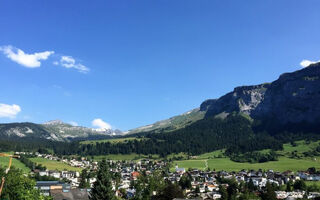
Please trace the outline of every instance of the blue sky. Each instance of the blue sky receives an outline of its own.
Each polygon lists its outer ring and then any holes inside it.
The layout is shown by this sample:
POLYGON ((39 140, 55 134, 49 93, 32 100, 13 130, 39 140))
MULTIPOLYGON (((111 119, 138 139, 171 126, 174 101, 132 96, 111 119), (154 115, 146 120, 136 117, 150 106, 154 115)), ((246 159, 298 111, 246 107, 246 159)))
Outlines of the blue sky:
POLYGON ((0 5, 0 122, 29 121, 39 123, 54 119, 60 119, 66 122, 74 122, 84 126, 92 126, 93 119, 100 119, 115 128, 125 130, 152 123, 182 113, 199 106, 201 102, 209 98, 216 98, 230 91, 236 86, 256 84, 276 80, 281 73, 301 69, 300 62, 305 59, 315 61, 320 60, 320 1, 316 0, 233 1, 207 0, 196 1, 184 0, 135 1, 129 0, 100 0, 95 1, 63 0, 48 1, 38 0, 27 1, 3 0, 0 5))

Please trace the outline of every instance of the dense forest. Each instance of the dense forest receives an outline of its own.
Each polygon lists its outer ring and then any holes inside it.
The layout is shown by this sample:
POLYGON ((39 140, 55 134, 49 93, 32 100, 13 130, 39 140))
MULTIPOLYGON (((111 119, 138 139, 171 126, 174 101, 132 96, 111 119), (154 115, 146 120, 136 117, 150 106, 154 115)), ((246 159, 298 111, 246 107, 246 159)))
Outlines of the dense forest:
POLYGON ((253 157, 258 161, 272 160, 276 159, 275 154, 266 155, 247 153, 259 150, 266 149, 278 150, 282 149, 282 144, 300 139, 320 139, 317 134, 297 132, 283 132, 276 134, 270 134, 266 131, 260 130, 258 133, 255 129, 255 122, 242 115, 233 114, 223 119, 211 117, 200 120, 187 127, 168 133, 152 133, 152 132, 136 134, 135 136, 144 139, 129 140, 125 142, 117 143, 106 142, 93 144, 82 144, 78 141, 68 143, 62 142, 56 142, 42 139, 20 140, 0 139, 0 151, 37 151, 41 153, 54 153, 60 155, 70 155, 74 154, 83 155, 124 154, 136 153, 139 154, 158 154, 163 157, 169 154, 174 153, 184 152, 190 155, 195 155, 221 149, 227 149, 225 154, 236 161, 249 160, 253 157), (242 157, 239 157, 240 153, 242 157))

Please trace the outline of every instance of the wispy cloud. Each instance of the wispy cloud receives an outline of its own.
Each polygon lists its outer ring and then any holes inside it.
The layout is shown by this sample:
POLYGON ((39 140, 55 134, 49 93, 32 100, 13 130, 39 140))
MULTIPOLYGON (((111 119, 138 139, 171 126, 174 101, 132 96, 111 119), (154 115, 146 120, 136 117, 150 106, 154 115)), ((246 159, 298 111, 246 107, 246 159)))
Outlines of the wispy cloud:
POLYGON ((66 68, 73 68, 77 70, 82 73, 86 73, 90 71, 90 69, 82 64, 77 62, 72 56, 61 56, 61 57, 60 61, 56 61, 52 63, 55 65, 59 65, 66 68))
POLYGON ((312 64, 320 62, 320 60, 316 61, 304 60, 303 59, 300 63, 301 66, 305 68, 306 67, 307 67, 312 64))
POLYGON ((15 118, 16 116, 21 110, 20 106, 15 104, 10 105, 6 104, 4 104, 0 103, 0 118, 15 118))
POLYGON ((8 58, 17 63, 25 67, 32 68, 36 68, 41 66, 41 60, 47 60, 50 55, 54 54, 54 51, 47 51, 30 54, 25 53, 23 50, 17 48, 10 45, 8 46, 1 46, 0 49, 8 58))
POLYGON ((111 125, 99 118, 97 118, 92 121, 92 126, 96 127, 101 130, 111 129, 111 125))

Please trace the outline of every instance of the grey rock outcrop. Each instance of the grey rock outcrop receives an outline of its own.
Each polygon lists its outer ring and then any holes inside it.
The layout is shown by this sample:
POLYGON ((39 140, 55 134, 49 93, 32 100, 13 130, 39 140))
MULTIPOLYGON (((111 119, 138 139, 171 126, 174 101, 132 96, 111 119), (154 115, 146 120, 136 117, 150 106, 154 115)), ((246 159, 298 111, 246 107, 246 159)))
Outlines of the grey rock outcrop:
POLYGON ((237 87, 231 92, 217 99, 207 100, 201 104, 200 109, 202 111, 206 111, 206 116, 217 116, 223 113, 226 115, 233 112, 246 114, 247 115, 254 119, 259 119, 263 120, 267 119, 275 121, 281 124, 306 122, 309 123, 319 123, 320 115, 320 63, 309 65, 311 66, 295 72, 282 74, 279 79, 271 83, 261 84, 261 85, 237 87))

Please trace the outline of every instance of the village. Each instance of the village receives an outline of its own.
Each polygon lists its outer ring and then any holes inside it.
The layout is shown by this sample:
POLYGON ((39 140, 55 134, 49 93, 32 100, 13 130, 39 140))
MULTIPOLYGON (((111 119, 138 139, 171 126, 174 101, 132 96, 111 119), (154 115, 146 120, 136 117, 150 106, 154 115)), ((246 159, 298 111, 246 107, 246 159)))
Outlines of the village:
MULTIPOLYGON (((221 195, 219 188, 220 184, 228 188, 228 183, 223 183, 217 179, 229 180, 234 179, 238 184, 251 182, 255 188, 255 192, 259 192, 263 188, 269 183, 279 186, 284 186, 290 182, 294 183, 301 180, 306 181, 320 181, 320 175, 310 169, 306 171, 294 172, 290 171, 280 172, 275 172, 271 169, 266 171, 260 170, 243 170, 236 172, 216 171, 192 169, 179 168, 179 166, 171 166, 169 162, 144 159, 137 161, 119 161, 107 160, 110 167, 110 172, 119 174, 119 179, 117 183, 113 180, 113 189, 118 197, 124 197, 123 191, 127 192, 124 196, 128 199, 135 197, 136 190, 132 183, 138 179, 142 173, 147 176, 157 171, 165 171, 163 179, 177 184, 184 176, 190 178, 191 187, 183 189, 188 199, 220 199, 221 195)), ((84 188, 79 188, 81 180, 81 172, 77 171, 57 170, 34 170, 30 173, 37 174, 41 177, 52 177, 57 180, 43 181, 37 181, 36 187, 46 196, 52 196, 54 200, 65 199, 88 199, 91 188, 96 180, 95 173, 98 167, 98 162, 85 159, 87 158, 75 159, 60 158, 49 154, 34 153, 34 156, 65 163, 71 166, 88 170, 88 182, 90 187, 84 188)), ((291 191, 281 190, 275 192, 278 199, 299 199, 304 198, 313 199, 320 196, 320 192, 308 192, 300 188, 291 191)), ((31 155, 31 154, 23 152, 16 152, 17 155, 31 155)))

